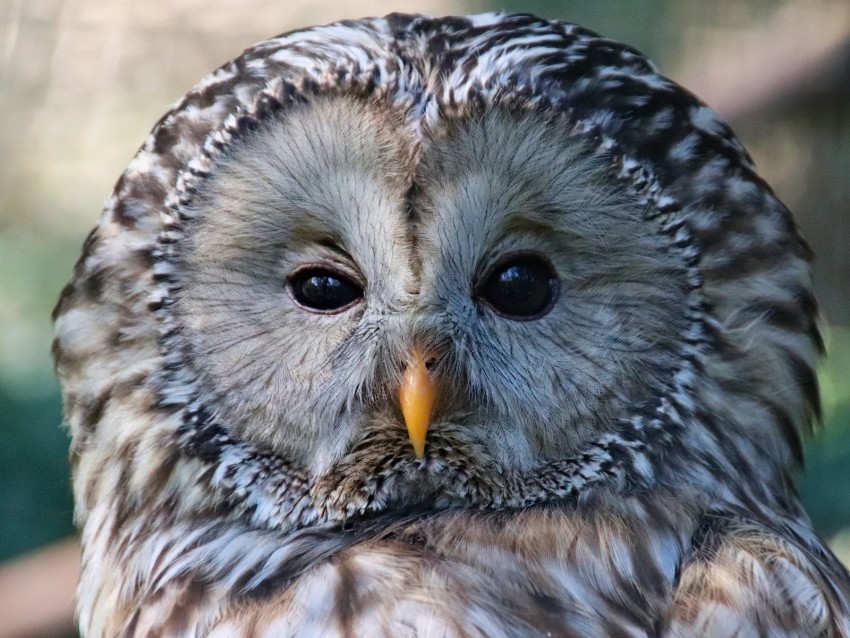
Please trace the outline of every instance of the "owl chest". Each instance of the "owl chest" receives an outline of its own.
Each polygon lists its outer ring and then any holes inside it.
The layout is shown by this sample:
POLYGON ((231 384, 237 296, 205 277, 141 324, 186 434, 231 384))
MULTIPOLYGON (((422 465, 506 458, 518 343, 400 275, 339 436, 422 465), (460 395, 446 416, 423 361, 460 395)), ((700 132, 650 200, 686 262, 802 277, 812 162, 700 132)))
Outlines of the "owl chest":
POLYGON ((218 617, 212 636, 566 636, 653 635, 670 602, 678 557, 677 543, 665 544, 662 539, 640 538, 643 529, 630 539, 624 526, 615 535, 599 528, 601 521, 555 525, 549 516, 534 520, 520 520, 507 526, 454 517, 429 530, 427 525, 402 535, 357 543, 312 566, 282 590, 247 605, 237 606, 218 617))

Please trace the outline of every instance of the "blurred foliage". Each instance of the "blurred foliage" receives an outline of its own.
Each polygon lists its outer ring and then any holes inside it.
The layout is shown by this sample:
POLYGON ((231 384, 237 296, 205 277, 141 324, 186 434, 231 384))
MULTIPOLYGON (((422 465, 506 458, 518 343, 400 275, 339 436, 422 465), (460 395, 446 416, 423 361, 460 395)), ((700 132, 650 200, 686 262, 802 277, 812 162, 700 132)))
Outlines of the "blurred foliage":
MULTIPOLYGON (((50 310, 71 270, 101 202, 148 129, 167 106, 206 72, 260 38, 308 23, 399 10, 443 13, 505 9, 567 19, 635 46, 655 59, 666 73, 692 87, 683 68, 700 68, 705 52, 717 47, 721 35, 756 31, 787 5, 826 6, 830 0, 724 0, 712 3, 671 0, 597 0, 483 1, 423 0, 419 2, 352 0, 343 7, 307 2, 208 0, 200 13, 195 0, 152 0, 146 3, 105 3, 89 0, 14 0, 0 3, 0 137, 5 152, 0 155, 0 471, 0 561, 71 533, 72 504, 67 457, 67 436, 61 427, 60 400, 50 361, 50 310)), ((753 152, 766 177, 797 213, 819 256, 825 272, 846 257, 850 141, 847 93, 839 95, 827 117, 816 110, 823 100, 795 107, 795 111, 732 121, 753 152), (803 187, 817 183, 816 192, 803 187)), ((821 370, 825 410, 824 428, 807 446, 806 471, 799 488, 818 530, 844 549, 843 559, 850 559, 850 381, 850 315, 845 304, 850 287, 845 274, 833 276, 819 292, 834 324, 828 338, 829 356, 821 370)))
POLYGON ((3 469, 3 481, 0 486, 0 561, 64 537, 73 532, 72 519, 73 508, 67 459, 68 438, 58 426, 61 406, 58 389, 52 393, 36 397, 22 399, 0 389, 0 426, 6 439, 0 450, 0 465, 3 469))
POLYGON ((53 375, 49 353, 51 338, 50 312, 58 294, 69 275, 79 249, 77 242, 60 241, 55 238, 6 228, 0 235, 0 379, 0 432, 3 436, 0 457, 3 479, 0 483, 0 560, 7 558, 65 536, 73 531, 71 520, 73 508, 68 465, 68 437, 61 427, 61 405, 58 384, 53 375))

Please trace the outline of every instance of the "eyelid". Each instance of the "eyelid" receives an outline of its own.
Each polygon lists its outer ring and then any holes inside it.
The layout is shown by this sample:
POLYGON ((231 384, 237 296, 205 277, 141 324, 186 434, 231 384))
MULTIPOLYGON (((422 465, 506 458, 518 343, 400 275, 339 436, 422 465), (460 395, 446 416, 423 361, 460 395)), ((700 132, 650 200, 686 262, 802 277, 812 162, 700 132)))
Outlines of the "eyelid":
POLYGON ((523 248, 502 253, 496 258, 475 271, 481 274, 476 276, 473 288, 475 295, 479 288, 494 274, 507 263, 523 257, 536 257, 547 263, 549 267, 554 274, 556 279, 560 280, 561 276, 554 264, 541 250, 523 248))
POLYGON ((355 262, 351 262, 331 256, 323 257, 315 257, 304 260, 299 260, 296 264, 285 276, 286 280, 289 280, 304 270, 313 269, 324 269, 335 272, 341 276, 353 282, 365 292, 368 283, 355 262))

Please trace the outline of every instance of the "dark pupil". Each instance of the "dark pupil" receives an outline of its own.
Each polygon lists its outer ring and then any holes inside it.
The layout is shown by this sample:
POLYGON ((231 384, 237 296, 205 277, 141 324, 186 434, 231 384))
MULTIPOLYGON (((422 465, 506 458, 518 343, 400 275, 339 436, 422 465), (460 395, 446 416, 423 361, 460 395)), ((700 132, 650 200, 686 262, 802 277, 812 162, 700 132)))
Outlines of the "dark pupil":
POLYGON ((362 293, 358 286, 344 277, 332 271, 317 269, 312 269, 295 274, 291 282, 291 287, 294 298, 302 305, 315 310, 324 311, 329 311, 343 308, 360 297, 362 293))
POLYGON ((528 318, 538 315, 547 309, 553 300, 556 287, 554 273, 546 262, 538 258, 526 257, 507 263, 490 276, 481 290, 481 296, 498 311, 505 315, 520 318, 528 318))

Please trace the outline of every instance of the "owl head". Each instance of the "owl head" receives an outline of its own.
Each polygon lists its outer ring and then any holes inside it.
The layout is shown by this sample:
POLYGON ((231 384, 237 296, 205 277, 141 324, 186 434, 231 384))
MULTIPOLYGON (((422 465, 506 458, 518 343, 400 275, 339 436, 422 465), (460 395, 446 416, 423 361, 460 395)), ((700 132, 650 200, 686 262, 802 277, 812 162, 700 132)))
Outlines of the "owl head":
POLYGON ((808 252, 785 208, 755 172, 749 156, 719 117, 632 50, 570 24, 516 15, 491 14, 450 20, 398 15, 299 31, 261 43, 207 77, 162 119, 121 178, 57 308, 55 350, 73 442, 81 516, 120 481, 126 509, 147 498, 179 511, 230 512, 273 527, 361 515, 395 506, 509 507, 659 485, 732 499, 781 498, 800 437, 818 406, 813 364, 819 344, 809 283, 808 252), (748 486, 738 478, 749 471, 763 479, 748 486))

